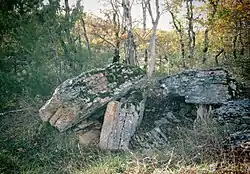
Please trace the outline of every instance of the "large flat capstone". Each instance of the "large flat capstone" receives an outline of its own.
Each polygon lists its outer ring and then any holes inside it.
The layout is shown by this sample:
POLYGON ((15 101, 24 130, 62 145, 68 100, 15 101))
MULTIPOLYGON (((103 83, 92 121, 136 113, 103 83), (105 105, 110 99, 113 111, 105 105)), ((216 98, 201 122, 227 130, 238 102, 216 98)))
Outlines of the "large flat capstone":
POLYGON ((39 115, 43 121, 48 121, 60 131, 64 131, 85 120, 90 117, 94 112, 103 107, 112 100, 116 100, 126 94, 133 86, 137 82, 144 77, 144 71, 138 67, 118 64, 111 64, 105 68, 93 70, 82 74, 74 78, 69 79, 64 82, 56 88, 52 96, 46 103, 39 111, 39 115))
POLYGON ((231 76, 228 71, 222 68, 214 68, 212 69, 204 69, 200 70, 196 69, 186 70, 180 73, 166 77, 160 80, 160 83, 162 87, 168 95, 182 96, 185 97, 185 103, 202 104, 220 104, 232 99, 237 95, 237 85, 235 80, 231 76))

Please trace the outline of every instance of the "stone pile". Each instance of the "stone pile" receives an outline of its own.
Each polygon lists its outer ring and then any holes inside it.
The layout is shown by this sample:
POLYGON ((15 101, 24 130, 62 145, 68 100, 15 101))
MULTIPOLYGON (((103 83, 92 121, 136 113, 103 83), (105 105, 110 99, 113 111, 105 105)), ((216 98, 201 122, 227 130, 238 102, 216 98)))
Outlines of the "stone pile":
POLYGON ((180 73, 162 78, 155 85, 152 89, 147 101, 144 115, 142 123, 134 137, 132 143, 131 142, 132 147, 138 147, 146 149, 163 147, 168 142, 171 137, 175 137, 175 133, 179 127, 185 126, 191 128, 197 117, 204 117, 208 116, 209 108, 214 108, 226 102, 235 98, 239 95, 239 91, 238 85, 232 76, 225 70, 221 68, 214 68, 216 69, 199 70, 195 69, 191 70, 186 70, 180 73))
POLYGON ((130 145, 134 148, 141 148, 146 149, 159 148, 164 147, 172 137, 174 137, 176 131, 178 127, 182 127, 185 126, 191 128, 196 117, 196 109, 195 105, 185 103, 184 98, 182 97, 170 97, 162 95, 156 97, 152 91, 150 96, 149 94, 146 104, 144 115, 142 122, 135 135, 130 145))
POLYGON ((222 124, 229 123, 233 125, 240 131, 248 129, 250 130, 250 100, 248 99, 242 99, 244 100, 239 100, 226 102, 222 104, 223 105, 213 111, 213 116, 218 122, 222 124))
POLYGON ((119 100, 133 89, 134 89, 136 85, 144 76, 144 71, 137 67, 117 64, 113 64, 106 67, 107 68, 93 70, 82 74, 74 78, 67 80, 57 87, 51 98, 47 102, 39 111, 39 115, 43 121, 47 121, 61 132, 68 130, 73 130, 79 133, 79 138, 81 142, 87 145, 94 144, 98 144, 105 110, 108 103, 111 101, 119 100))
POLYGON ((142 148, 147 149, 163 147, 175 133, 178 128, 182 126, 191 127, 196 119, 200 119, 208 116, 211 108, 215 109, 212 114, 216 119, 224 123, 228 122, 240 125, 241 131, 248 130, 250 123, 249 112, 250 104, 249 100, 245 100, 228 102, 230 100, 236 99, 240 91, 236 82, 228 72, 221 68, 202 70, 186 70, 180 73, 162 78, 149 86, 146 82, 144 71, 137 67, 117 64, 113 64, 104 68, 84 73, 74 78, 67 80, 57 87, 51 98, 39 111, 40 116, 43 121, 47 121, 61 132, 69 130, 78 133, 80 143, 87 145, 96 145, 103 149, 120 150, 126 150, 129 148, 142 148))
POLYGON ((227 154, 231 155, 235 159, 237 159, 244 163, 249 162, 250 162, 250 130, 246 130, 242 131, 239 131, 232 134, 222 143, 226 146, 224 148, 227 154))
POLYGON ((250 152, 250 130, 245 130, 243 131, 238 131, 230 135, 224 143, 226 148, 233 149, 237 148, 241 148, 249 151, 247 152, 250 152))
POLYGON ((234 128, 236 132, 230 135, 228 139, 224 142, 226 148, 231 149, 237 149, 237 151, 245 151, 249 153, 250 155, 250 100, 248 99, 244 99, 242 100, 230 101, 225 103, 221 106, 213 111, 212 114, 215 120, 222 124, 227 124, 234 128))

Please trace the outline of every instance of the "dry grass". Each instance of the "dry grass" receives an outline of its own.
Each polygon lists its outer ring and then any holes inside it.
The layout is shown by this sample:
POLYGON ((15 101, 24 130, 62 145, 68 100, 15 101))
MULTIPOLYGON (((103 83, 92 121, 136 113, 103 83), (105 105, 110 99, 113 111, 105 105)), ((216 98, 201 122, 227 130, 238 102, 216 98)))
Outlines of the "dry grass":
POLYGON ((77 140, 72 133, 60 133, 48 124, 40 122, 36 107, 33 111, 1 116, 0 119, 0 173, 21 173, 25 174, 32 173, 48 173, 59 174, 63 173, 84 174, 177 174, 222 173, 230 172, 250 173, 249 163, 238 163, 234 156, 227 157, 222 149, 222 140, 232 128, 220 126, 212 120, 208 119, 197 122, 193 129, 180 128, 176 132, 175 139, 170 142, 164 149, 144 152, 114 153, 104 152, 96 149, 92 149, 79 145, 77 140))

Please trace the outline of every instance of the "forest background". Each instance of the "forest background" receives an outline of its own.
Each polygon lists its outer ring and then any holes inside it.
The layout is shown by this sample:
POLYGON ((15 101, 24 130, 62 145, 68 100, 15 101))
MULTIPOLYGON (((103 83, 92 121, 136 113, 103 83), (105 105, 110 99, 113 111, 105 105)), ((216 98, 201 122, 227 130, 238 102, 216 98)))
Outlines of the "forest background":
POLYGON ((86 12, 83 5, 88 3, 78 0, 72 6, 68 0, 61 1, 57 0, 42 1, 38 0, 15 0, 9 1, 1 0, 0 7, 1 14, 0 19, 0 94, 0 110, 14 108, 24 101, 35 103, 48 99, 54 89, 65 80, 90 69, 102 67, 113 62, 117 62, 140 66, 148 70, 148 76, 155 76, 168 75, 189 68, 225 67, 247 83, 249 79, 250 65, 250 1, 246 0, 118 0, 99 0, 100 9, 99 16, 86 12), (133 16, 134 10, 141 16, 133 16), (162 26, 168 26, 163 30, 162 26))

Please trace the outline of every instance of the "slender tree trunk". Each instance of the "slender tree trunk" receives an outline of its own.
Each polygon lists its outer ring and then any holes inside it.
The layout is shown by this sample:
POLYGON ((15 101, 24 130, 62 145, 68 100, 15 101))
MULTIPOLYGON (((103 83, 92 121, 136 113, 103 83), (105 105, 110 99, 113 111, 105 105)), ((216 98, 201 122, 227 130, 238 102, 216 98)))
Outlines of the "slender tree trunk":
POLYGON ((126 63, 132 65, 136 65, 136 47, 133 36, 132 27, 132 21, 131 10, 130 1, 128 0, 122 0, 122 5, 124 14, 123 15, 124 21, 124 25, 126 29, 127 34, 127 38, 125 44, 125 59, 126 63))
MULTIPOLYGON (((147 16, 145 15, 147 15, 146 11, 147 13, 147 8, 146 1, 144 0, 142 0, 142 4, 143 18, 143 38, 146 39, 146 24, 147 16)), ((147 68, 148 62, 148 51, 147 46, 144 51, 144 56, 145 68, 147 68)))
POLYGON ((192 0, 186 0, 187 15, 188 23, 188 43, 189 53, 188 57, 191 59, 195 58, 194 57, 195 41, 195 34, 193 26, 193 7, 192 0))
POLYGON ((235 31, 233 41, 233 53, 234 59, 237 59, 237 45, 238 35, 237 31, 235 31))
POLYGON ((153 72, 154 70, 156 59, 156 49, 155 45, 156 35, 156 27, 157 26, 153 27, 153 29, 150 41, 150 60, 148 70, 148 77, 152 77, 153 72))
POLYGON ((117 41, 115 46, 114 53, 113 61, 111 62, 115 63, 119 62, 120 58, 120 43, 121 42, 117 41))
POLYGON ((116 63, 120 61, 120 44, 119 31, 118 30, 114 30, 117 31, 115 33, 116 41, 114 50, 114 54, 113 61, 111 62, 116 63))
POLYGON ((179 34, 180 40, 179 39, 180 45, 181 54, 182 66, 184 68, 186 68, 185 57, 185 47, 183 38, 183 34, 179 34))
POLYGON ((68 48, 63 39, 63 37, 60 31, 58 32, 59 38, 59 39, 61 46, 63 50, 64 56, 68 62, 69 65, 72 69, 73 67, 73 62, 70 55, 68 48))
POLYGON ((194 21, 193 12, 193 2, 192 4, 193 0, 190 0, 190 14, 191 12, 190 16, 191 20, 191 25, 192 39, 192 46, 191 55, 193 59, 194 57, 195 50, 196 40, 196 32, 195 34, 194 30, 193 19, 194 21))
POLYGON ((180 21, 178 20, 171 9, 169 4, 167 2, 168 10, 172 18, 173 23, 176 30, 179 36, 179 40, 180 52, 180 58, 182 62, 182 67, 185 68, 186 68, 185 57, 185 46, 183 36, 183 31, 182 27, 183 28, 180 21))
POLYGON ((208 19, 208 23, 209 23, 204 33, 204 43, 203 41, 204 46, 203 51, 202 62, 204 65, 207 60, 207 55, 209 47, 209 32, 213 27, 215 14, 216 14, 219 1, 220 0, 209 0, 209 5, 211 5, 212 9, 212 11, 209 16, 208 19))
POLYGON ((65 4, 65 15, 68 19, 69 18, 70 12, 69 4, 68 0, 64 0, 65 4))
POLYGON ((86 29, 86 25, 84 20, 81 16, 81 19, 83 30, 84 37, 87 45, 88 51, 88 57, 91 58, 91 54, 92 56, 91 51, 90 42, 89 41, 86 29))
POLYGON ((209 39, 208 35, 209 31, 208 28, 207 28, 204 33, 204 44, 203 42, 204 46, 203 51, 203 57, 202 62, 204 65, 207 59, 207 55, 208 49, 209 39))
POLYGON ((118 9, 119 11, 117 4, 113 4, 115 3, 112 1, 110 1, 113 9, 113 14, 112 14, 113 16, 112 21, 114 28, 113 27, 115 34, 115 44, 111 44, 114 46, 114 52, 113 63, 116 63, 120 61, 120 33, 121 27, 120 23, 119 14, 118 9))
POLYGON ((150 0, 147 0, 147 5, 148 11, 150 15, 153 27, 152 28, 152 32, 150 40, 150 60, 148 69, 148 73, 147 74, 148 78, 151 78, 154 70, 154 68, 156 61, 156 41, 155 43, 156 37, 156 32, 160 17, 159 2, 159 0, 155 0, 156 14, 156 19, 154 19, 150 2, 150 0))
MULTIPOLYGON (((65 17, 66 25, 68 25, 68 24, 70 21, 69 17, 70 19, 70 11, 69 4, 68 0, 64 0, 65 4, 65 17)), ((69 26, 64 26, 65 32, 67 37, 68 43, 72 44, 72 39, 70 35, 70 32, 68 27, 69 26)))
POLYGON ((224 48, 223 48, 216 54, 215 59, 216 66, 220 66, 219 65, 218 57, 224 52, 224 48))

